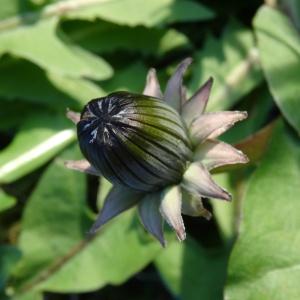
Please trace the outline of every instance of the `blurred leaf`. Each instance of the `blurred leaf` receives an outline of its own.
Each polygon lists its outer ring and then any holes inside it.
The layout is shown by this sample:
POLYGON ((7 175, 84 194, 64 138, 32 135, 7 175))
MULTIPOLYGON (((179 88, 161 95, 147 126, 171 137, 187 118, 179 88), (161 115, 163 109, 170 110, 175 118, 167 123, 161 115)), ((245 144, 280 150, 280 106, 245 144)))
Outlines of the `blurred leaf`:
POLYGON ((13 297, 7 298, 10 300, 44 300, 45 298, 42 293, 36 292, 34 291, 32 292, 20 295, 14 295, 13 297))
POLYGON ((137 61, 123 68, 120 68, 113 78, 106 82, 103 82, 102 85, 103 89, 108 93, 116 91, 121 90, 129 91, 137 93, 142 93, 146 80, 147 70, 144 64, 139 61, 137 61))
POLYGON ((39 284, 38 289, 61 292, 68 292, 72 291, 79 292, 94 290, 102 287, 107 284, 121 284, 143 268, 155 258, 161 249, 159 244, 142 231, 141 224, 133 224, 138 221, 133 218, 132 211, 124 213, 120 216, 104 230, 93 240, 83 244, 83 247, 78 251, 55 272, 48 278, 39 284))
POLYGON ((100 58, 67 41, 57 29, 58 18, 50 18, 52 19, 30 24, 24 24, 12 29, 1 29, 1 20, 0 23, 0 55, 8 53, 27 59, 45 69, 60 75, 66 75, 74 77, 81 77, 83 76, 99 80, 109 78, 112 74, 112 70, 106 62, 100 58))
POLYGON ((213 177, 214 181, 220 186, 233 195, 233 203, 229 203, 225 201, 216 201, 212 200, 210 202, 213 208, 213 215, 216 219, 218 226, 223 237, 225 242, 234 237, 235 232, 234 231, 234 220, 235 206, 239 200, 236 193, 236 186, 233 186, 230 177, 230 173, 224 173, 222 174, 215 174, 213 177))
POLYGON ((173 29, 168 30, 160 28, 148 28, 141 26, 134 27, 126 26, 120 26, 115 24, 99 21, 92 23, 80 22, 76 21, 66 25, 71 28, 71 30, 65 29, 69 37, 76 43, 84 48, 97 53, 103 53, 125 49, 130 52, 140 52, 147 55, 149 54, 162 55, 169 51, 179 48, 191 48, 191 45, 187 37, 183 34, 173 29))
POLYGON ((106 179, 103 176, 99 178, 100 183, 99 186, 99 190, 97 200, 97 206, 100 210, 103 205, 105 200, 105 199, 113 185, 106 179))
MULTIPOLYGON (((92 221, 87 218, 87 210, 83 188, 83 175, 66 169, 61 159, 55 161, 44 174, 39 184, 26 208, 23 219, 20 247, 24 255, 22 260, 14 273, 16 285, 14 287, 18 294, 25 294, 33 290, 37 291, 80 292, 97 289, 109 283, 118 284, 126 280, 145 266, 156 256, 161 249, 158 243, 145 234, 140 224, 136 224, 137 220, 130 211, 120 216, 116 221, 106 225, 100 233, 91 238, 85 236, 92 221)), ((75 158, 72 153, 66 152, 62 158, 75 158)))
MULTIPOLYGON (((90 99, 103 96, 104 92, 95 84, 85 79, 73 78, 66 77, 56 74, 46 73, 38 67, 24 60, 16 60, 8 59, 2 64, 0 64, 0 96, 5 99, 23 99, 35 103, 49 106, 53 110, 65 111, 67 107, 75 108, 79 108, 90 99)), ((10 112, 5 112, 5 106, 11 104, 3 104, 4 108, 3 114, 7 115, 10 112)))
POLYGON ((284 12, 285 10, 291 18, 298 30, 299 32, 300 28, 300 2, 297 0, 280 0, 279 2, 283 8, 284 12))
POLYGON ((10 17, 20 12, 20 6, 17 0, 1 0, 0 18, 0 20, 10 17))
POLYGON ((14 273, 17 279, 21 278, 26 281, 31 279, 40 271, 57 258, 63 256, 82 239, 87 228, 86 222, 85 189, 84 175, 78 172, 71 171, 64 167, 63 159, 72 158, 79 158, 78 154, 74 152, 74 146, 71 150, 65 151, 64 155, 54 161, 43 175, 38 186, 32 195, 23 215, 21 237, 20 235, 19 244, 23 257, 14 273))
POLYGON ((71 125, 69 121, 62 117, 54 115, 40 113, 35 116, 33 116, 26 121, 14 139, 5 149, 0 152, 0 183, 9 183, 16 180, 44 164, 70 143, 75 140, 75 131, 70 129, 71 125))
POLYGON ((0 298, 1 296, 1 292, 4 288, 6 284, 7 279, 8 279, 13 267, 14 267, 17 262, 21 257, 21 253, 20 252, 16 247, 7 245, 1 245, 0 248, 0 259, 1 257, 0 264, 0 298))
POLYGON ((269 144, 273 129, 274 129, 275 122, 272 122, 259 131, 254 134, 250 136, 246 139, 242 141, 235 145, 236 148, 240 150, 248 156, 250 165, 251 164, 255 164, 262 159, 266 151, 269 144))
MULTIPOLYGON (((81 110, 83 105, 92 99, 105 96, 107 94, 102 90, 103 89, 91 81, 83 79, 59 76, 53 73, 49 73, 48 76, 49 81, 58 89, 72 99, 76 99, 79 104, 80 105, 76 107, 81 110)), ((64 102, 63 105, 65 111, 66 105, 64 102)))
POLYGON ((183 300, 214 299, 222 299, 222 293, 224 281, 225 282, 227 254, 226 250, 218 250, 212 249, 208 250, 203 248, 189 237, 184 243, 172 243, 159 255, 155 261, 156 266, 167 286, 175 296, 183 300))
POLYGON ((137 25, 153 26, 168 23, 184 21, 193 21, 206 20, 212 18, 214 15, 212 11, 200 4, 192 1, 182 0, 158 0, 144 1, 142 6, 140 0, 119 0, 115 1, 99 1, 99 4, 92 5, 88 5, 77 10, 70 11, 67 15, 68 18, 91 20, 98 18, 111 22, 122 25, 136 26, 137 25))
MULTIPOLYGON (((10 208, 14 206, 16 203, 16 199, 13 197, 5 193, 4 191, 0 190, 0 212, 10 208)), ((1 288, 1 283, 0 285, 0 290, 1 288)), ((0 251, 1 253, 1 249, 0 251)), ((0 272, 1 274, 1 270, 0 272)), ((1 275, 0 277, 1 279, 1 275)))
POLYGON ((258 57, 257 50, 254 45, 254 39, 252 34, 249 30, 242 28, 235 24, 230 24, 222 35, 221 39, 217 39, 210 36, 206 39, 204 47, 196 55, 192 80, 189 89, 195 92, 211 75, 214 81, 208 107, 208 111, 224 110, 231 107, 242 97, 262 82, 262 76, 258 61, 258 57))
POLYGON ((300 226, 299 212, 300 206, 298 199, 300 192, 300 175, 299 162, 300 154, 299 140, 294 139, 282 122, 278 122, 273 136, 271 144, 262 162, 251 179, 243 205, 243 217, 240 234, 231 256, 229 264, 228 281, 226 292, 226 299, 270 299, 274 300, 285 299, 297 299, 300 292, 299 284, 300 278, 300 258, 299 254, 300 242, 299 230, 300 226))
POLYGON ((247 119, 242 122, 237 123, 235 126, 221 136, 221 139, 227 143, 234 144, 243 140, 247 138, 261 129, 265 126, 269 119, 271 119, 275 116, 274 112, 275 107, 274 103, 273 98, 270 93, 266 84, 265 83, 262 87, 255 90, 245 97, 243 99, 235 108, 236 109, 244 111, 247 111, 248 115, 247 119))
POLYGON ((264 5, 258 12, 254 20, 254 24, 256 32, 261 59, 263 69, 272 94, 276 103, 284 116, 293 127, 300 133, 300 119, 299 115, 300 105, 299 99, 300 89, 299 80, 300 82, 300 39, 299 34, 286 17, 278 11, 264 5))
MULTIPOLYGON (((21 125, 24 120, 34 113, 33 112, 37 113, 42 110, 42 108, 35 104, 31 104, 21 101, 6 101, 2 99, 0 101, 0 118, 1 120, 0 125, 0 129, 4 131, 5 130, 7 130, 11 128, 15 128, 21 125), (15 112, 19 112, 22 111, 22 114, 19 114, 15 112)), ((0 81, 0 87, 1 85, 1 79, 0 81)), ((1 74, 0 72, 0 76, 1 78, 1 74)))

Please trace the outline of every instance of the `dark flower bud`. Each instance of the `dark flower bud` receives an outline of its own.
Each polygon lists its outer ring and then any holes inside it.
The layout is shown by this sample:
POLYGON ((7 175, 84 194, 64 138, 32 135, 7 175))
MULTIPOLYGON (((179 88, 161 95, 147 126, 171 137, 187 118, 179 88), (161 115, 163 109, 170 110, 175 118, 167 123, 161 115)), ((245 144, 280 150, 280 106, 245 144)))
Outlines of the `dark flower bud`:
POLYGON ((81 115, 68 110, 67 115, 77 126, 79 145, 87 160, 67 161, 66 167, 96 176, 102 175, 112 182, 113 186, 106 198, 103 206, 90 232, 94 233, 111 219, 133 206, 137 205, 141 221, 146 229, 164 246, 166 244, 163 232, 164 219, 175 231, 179 240, 184 240, 186 236, 183 220, 181 214, 210 218, 212 214, 203 207, 202 198, 215 198, 230 201, 232 196, 217 184, 210 175, 210 171, 221 166, 236 164, 247 163, 248 159, 243 153, 226 143, 216 139, 237 122, 246 118, 248 113, 239 111, 205 112, 213 81, 211 77, 188 99, 186 98, 185 89, 182 84, 182 76, 191 62, 191 58, 186 58, 177 67, 174 73, 167 83, 165 91, 163 94, 154 69, 149 70, 143 95, 121 92, 113 93, 105 97, 92 100, 85 106, 81 115))
POLYGON ((154 191, 170 184, 175 184, 180 182, 191 158, 190 144, 185 127, 177 111, 159 99, 152 97, 125 92, 116 92, 102 98, 91 100, 83 109, 80 120, 77 125, 78 140, 82 152, 91 165, 100 171, 103 176, 113 183, 120 184, 139 191, 154 191))

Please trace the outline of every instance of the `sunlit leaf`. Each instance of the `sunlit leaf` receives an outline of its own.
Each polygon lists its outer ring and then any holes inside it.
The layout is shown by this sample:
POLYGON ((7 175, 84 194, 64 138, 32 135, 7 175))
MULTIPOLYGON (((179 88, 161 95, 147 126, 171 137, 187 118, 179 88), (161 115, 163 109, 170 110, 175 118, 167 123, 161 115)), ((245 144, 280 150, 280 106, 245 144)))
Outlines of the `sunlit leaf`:
POLYGON ((87 236, 87 232, 93 221, 87 216, 88 209, 85 203, 83 174, 66 169, 63 165, 63 160, 67 158, 75 159, 73 152, 67 151, 60 159, 56 159, 43 176, 37 188, 33 194, 26 208, 23 219, 20 241, 20 247, 23 253, 23 258, 14 273, 14 282, 13 289, 17 295, 23 295, 32 291, 80 292, 97 289, 109 283, 119 284, 147 265, 158 253, 161 249, 160 245, 145 234, 141 226, 133 215, 132 210, 121 215, 113 222, 104 226, 100 232, 92 238, 87 236))
POLYGON ((299 285, 300 275, 299 268, 300 260, 299 256, 300 238, 299 232, 300 224, 299 214, 300 204, 298 197, 300 190, 299 182, 300 178, 299 159, 300 155, 299 141, 292 136, 282 122, 278 122, 271 144, 261 164, 250 181, 243 204, 243 217, 239 237, 234 248, 230 259, 226 292, 226 299, 271 299, 275 300, 284 299, 296 299, 300 292, 299 285))
POLYGON ((117 1, 99 1, 99 5, 95 1, 95 5, 88 5, 77 10, 70 11, 67 15, 68 18, 91 20, 98 18, 118 24, 134 26, 139 25, 152 26, 167 23, 185 21, 193 21, 206 20, 211 18, 214 16, 213 12, 201 4, 185 0, 178 1, 174 0, 157 0, 145 1, 141 7, 139 0, 119 0, 117 1))
POLYGON ((129 91, 137 93, 142 93, 144 85, 145 85, 147 70, 142 62, 137 61, 124 68, 120 68, 113 78, 108 81, 103 83, 102 86, 105 91, 110 92, 121 90, 129 91))
POLYGON ((112 71, 109 65, 102 59, 67 41, 62 35, 57 32, 58 18, 51 18, 51 19, 28 25, 29 24, 10 29, 1 29, 1 21, 0 24, 0 55, 8 53, 24 58, 38 65, 42 68, 61 75, 66 75, 74 77, 79 77, 83 76, 95 79, 104 79, 108 78, 112 75, 112 71))
MULTIPOLYGON (((100 87, 89 81, 84 79, 74 78, 67 77, 52 73, 46 73, 38 67, 24 60, 16 60, 8 59, 1 65, 0 63, 0 96, 4 99, 10 100, 17 99, 22 99, 34 103, 48 106, 53 110, 65 111, 66 107, 79 108, 90 99, 102 96, 105 94, 100 87), (18 88, 16 88, 16 81, 18 84, 18 88)), ((8 112, 2 111, 0 112, 7 116, 8 112)), ((5 109, 6 104, 1 103, 5 109)), ((31 111, 34 112, 33 108, 30 107, 31 111)), ((17 107, 14 111, 18 110, 18 105, 17 107)))
POLYGON ((300 78, 299 68, 300 70, 300 40, 299 33, 286 16, 274 9, 265 6, 259 10, 254 20, 254 24, 256 32, 261 59, 263 69, 272 94, 276 103, 284 116, 291 125, 300 133, 300 118, 299 116, 300 104, 299 100, 300 88, 299 82, 300 78))
POLYGON ((134 27, 126 26, 121 26, 110 23, 97 21, 92 23, 88 22, 81 23, 77 22, 71 22, 71 27, 67 22, 66 32, 74 42, 88 50, 99 53, 105 53, 120 50, 125 50, 129 52, 139 52, 147 55, 152 54, 160 56, 172 50, 180 48, 190 48, 191 46, 187 37, 183 34, 173 29, 168 30, 160 28, 148 28, 141 26, 134 27), (67 30, 69 26, 71 29, 67 30))
MULTIPOLYGON (((13 197, 5 193, 4 191, 0 190, 0 212, 10 208, 14 206, 16 202, 16 199, 13 197)), ((1 287, 1 283, 0 285, 1 287)))
POLYGON ((47 114, 40 114, 28 119, 23 125, 21 129, 17 134, 13 141, 0 153, 0 183, 9 183, 23 176, 39 167, 45 163, 70 143, 76 139, 75 131, 71 129, 71 124, 63 116, 59 116, 47 114))
POLYGON ((258 61, 258 53, 254 43, 254 38, 251 32, 235 24, 231 24, 224 32, 220 40, 210 36, 207 38, 203 49, 198 52, 193 67, 194 72, 190 86, 191 92, 195 91, 211 77, 215 80, 214 81, 207 110, 212 111, 227 109, 237 102, 241 97, 245 95, 262 81, 262 75, 258 61))

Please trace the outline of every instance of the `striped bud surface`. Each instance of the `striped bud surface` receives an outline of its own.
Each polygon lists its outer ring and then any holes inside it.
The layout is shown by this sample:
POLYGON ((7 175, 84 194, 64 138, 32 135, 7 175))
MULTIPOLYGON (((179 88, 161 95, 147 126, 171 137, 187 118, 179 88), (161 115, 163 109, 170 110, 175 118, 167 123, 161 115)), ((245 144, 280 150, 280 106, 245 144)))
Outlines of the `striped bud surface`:
POLYGON ((105 97, 92 100, 85 106, 81 114, 81 118, 77 126, 77 131, 79 143, 82 153, 91 164, 101 172, 103 176, 113 183, 121 184, 139 191, 154 191, 170 184, 179 183, 185 170, 191 158, 191 148, 185 127, 178 113, 172 108, 161 100, 152 97, 125 92, 116 92, 105 97))

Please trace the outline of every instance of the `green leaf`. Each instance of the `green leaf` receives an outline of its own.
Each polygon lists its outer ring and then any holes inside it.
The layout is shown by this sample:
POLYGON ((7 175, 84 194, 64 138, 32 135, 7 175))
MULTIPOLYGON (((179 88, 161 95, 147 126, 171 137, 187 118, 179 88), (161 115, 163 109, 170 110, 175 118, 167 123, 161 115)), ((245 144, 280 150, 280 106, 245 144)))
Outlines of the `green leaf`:
POLYGON ((8 279, 13 268, 21 256, 20 252, 16 247, 7 245, 1 245, 0 248, 0 255, 1 259, 0 266, 0 292, 3 290, 6 284, 7 279, 8 279))
POLYGON ((221 233, 223 237, 226 241, 234 237, 234 217, 235 207, 238 200, 236 196, 235 190, 230 180, 230 174, 226 173, 221 174, 213 175, 213 180, 220 186, 233 195, 233 202, 229 203, 225 201, 215 201, 213 200, 210 202, 213 207, 213 216, 215 217, 221 233))
POLYGON ((1 22, 0 25, 0 56, 7 53, 24 58, 38 65, 42 68, 62 76, 81 77, 83 76, 99 80, 109 78, 112 74, 112 69, 104 60, 67 41, 65 37, 57 30, 58 18, 52 18, 47 20, 41 21, 34 24, 21 25, 15 28, 9 29, 1 29, 1 22))
POLYGON ((284 116, 291 125, 300 133, 300 119, 299 115, 300 103, 299 101, 300 87, 299 83, 300 79, 300 40, 299 33, 292 25, 288 18, 278 11, 269 7, 263 6, 258 12, 254 20, 255 31, 258 39, 258 45, 263 69, 272 94, 276 103, 284 116))
POLYGON ((24 124, 14 139, 5 149, 0 152, 0 183, 9 183, 16 180, 44 164, 70 143, 75 140, 76 135, 74 130, 70 128, 71 124, 64 117, 40 113, 28 119, 24 124))
POLYGON ((84 48, 97 53, 105 53, 124 49, 130 52, 139 52, 146 55, 153 54, 160 56, 172 50, 180 48, 191 48, 191 45, 187 37, 183 34, 173 29, 168 30, 160 28, 148 28, 141 26, 134 27, 126 26, 120 26, 115 24, 97 21, 93 23, 79 22, 72 22, 71 30, 66 30, 66 32, 74 42, 84 48))
POLYGON ((83 238, 85 230, 87 230, 87 222, 85 202, 85 186, 84 175, 78 172, 74 172, 67 169, 63 163, 66 158, 76 158, 80 155, 74 153, 74 147, 73 150, 64 151, 64 155, 54 161, 43 175, 37 188, 34 192, 25 210, 22 222, 22 230, 19 242, 19 246, 22 252, 23 257, 14 273, 18 281, 25 280, 29 280, 37 274, 41 269, 49 264, 58 257, 62 257, 83 238))
MULTIPOLYGON (((0 125, 0 129, 4 131, 12 128, 16 128, 20 126, 24 121, 27 118, 32 115, 33 111, 38 112, 42 108, 37 105, 33 104, 29 104, 25 102, 21 101, 4 101, 2 98, 0 101, 0 116, 1 120, 0 125), (14 113, 17 111, 22 111, 22 114, 18 114, 14 113)), ((0 81, 0 87, 1 85, 1 79, 0 81)))
POLYGON ((18 296, 34 291, 80 292, 98 289, 107 284, 120 284, 147 265, 158 253, 161 249, 158 243, 152 240, 150 236, 146 235, 141 225, 137 223, 137 218, 133 216, 133 210, 127 212, 108 224, 94 237, 87 237, 87 232, 93 221, 87 217, 88 209, 85 202, 83 174, 68 170, 63 165, 62 159, 76 158, 71 152, 67 152, 59 159, 55 160, 42 177, 26 208, 22 223, 22 231, 20 241, 20 248, 24 254, 23 258, 15 272, 14 280, 15 284, 14 288, 18 296))
POLYGON ((5 18, 11 17, 19 12, 20 6, 17 0, 2 0, 1 2, 0 19, 1 20, 3 20, 5 18))
MULTIPOLYGON (((8 209, 12 207, 16 204, 16 199, 13 197, 5 193, 4 191, 0 190, 0 212, 1 212, 8 209)), ((0 285, 1 287, 1 283, 0 285)))
POLYGON ((152 0, 143 2, 142 6, 140 0, 119 0, 117 1, 107 1, 93 5, 88 5, 77 10, 70 11, 66 17, 71 18, 89 20, 95 20, 93 19, 98 18, 121 25, 138 26, 137 25, 153 26, 166 23, 170 23, 184 21, 193 21, 206 20, 211 18, 214 16, 213 12, 201 4, 185 0, 152 0))
POLYGON ((43 300, 45 298, 43 294, 38 292, 33 291, 25 294, 15 295, 12 297, 8 298, 8 300, 43 300))
MULTIPOLYGON (((89 100, 104 95, 104 92, 95 84, 85 79, 73 78, 67 77, 52 73, 46 73, 38 67, 24 60, 8 59, 2 64, 0 64, 0 96, 4 99, 10 100, 15 99, 22 99, 34 103, 48 106, 52 109, 59 110, 65 112, 67 107, 78 109, 89 100), (18 85, 16 89, 16 81, 18 85)), ((6 113, 6 107, 13 109, 13 105, 2 101, 0 105, 4 107, 1 110, 4 116, 10 115, 14 116, 15 114, 8 111, 6 113)), ((34 113, 34 108, 30 106, 26 107, 22 107, 22 111, 30 110, 34 113)), ((20 106, 20 103, 18 103, 14 110, 17 111, 20 106)))
POLYGON ((232 144, 242 141, 255 133, 265 126, 267 121, 269 117, 275 109, 273 98, 270 93, 266 84, 262 88, 258 88, 247 96, 239 103, 238 110, 247 111, 248 116, 246 120, 238 123, 228 131, 221 135, 221 139, 226 142, 232 144))
POLYGON ((175 296, 183 300, 214 299, 222 299, 222 291, 226 273, 226 268, 227 252, 224 250, 217 250, 213 249, 207 250, 203 248, 190 237, 187 237, 187 240, 183 243, 172 243, 159 255, 155 261, 155 264, 163 279, 167 286, 175 296))
POLYGON ((284 9, 282 10, 287 12, 287 13, 291 18, 298 30, 300 30, 300 2, 297 0, 281 0, 280 3, 281 4, 280 6, 284 9))
POLYGON ((188 90, 195 91, 212 75, 214 81, 207 110, 212 111, 228 109, 233 105, 241 98, 262 82, 262 76, 258 61, 258 57, 257 50, 254 45, 254 40, 252 32, 235 24, 230 24, 225 31, 220 39, 216 39, 210 36, 206 39, 204 47, 196 55, 195 63, 193 65, 194 70, 192 80, 188 90))
POLYGON ((243 204, 243 216, 240 234, 232 253, 229 264, 228 279, 226 291, 226 299, 258 299, 262 300, 269 299, 275 300, 284 299, 297 299, 300 292, 299 282, 300 278, 300 258, 299 254, 300 242, 300 236, 299 232, 300 224, 299 214, 300 206, 298 199, 300 192, 300 171, 299 167, 300 149, 299 140, 295 140, 283 123, 279 122, 276 127, 270 146, 261 164, 255 172, 249 184, 243 204))
POLYGON ((113 78, 102 84, 103 89, 108 93, 113 92, 120 90, 129 91, 137 93, 142 93, 146 80, 147 70, 145 66, 142 62, 138 61, 123 68, 119 68, 119 70, 113 78))

